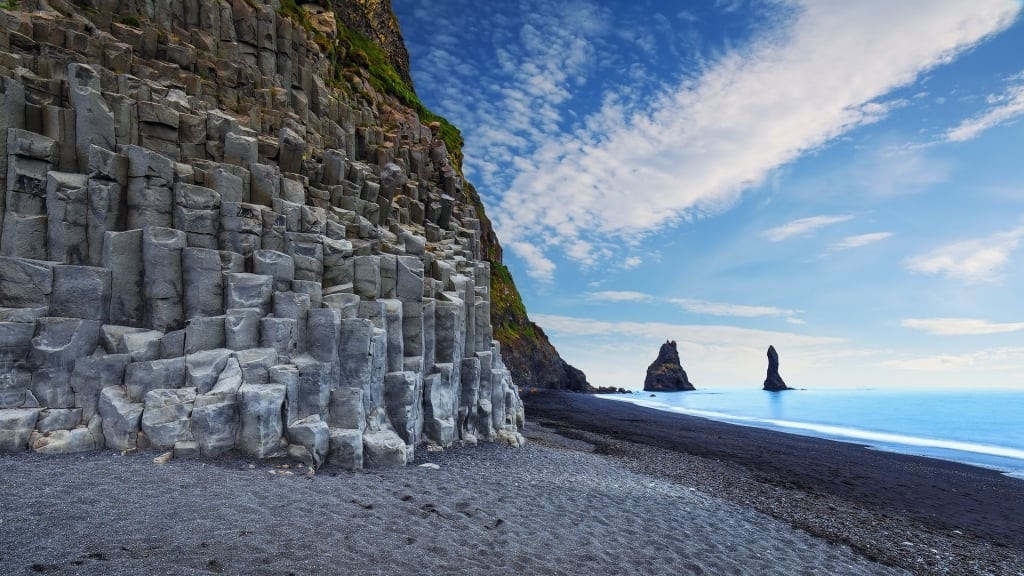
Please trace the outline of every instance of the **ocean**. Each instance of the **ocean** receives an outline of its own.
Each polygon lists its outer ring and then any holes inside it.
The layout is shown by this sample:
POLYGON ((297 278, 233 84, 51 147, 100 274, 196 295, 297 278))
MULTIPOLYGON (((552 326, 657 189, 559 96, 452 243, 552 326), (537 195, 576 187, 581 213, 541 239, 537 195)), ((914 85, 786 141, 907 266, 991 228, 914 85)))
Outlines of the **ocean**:
POLYGON ((760 390, 723 388, 682 392, 637 392, 621 395, 601 395, 609 400, 630 402, 638 405, 726 422, 861 444, 877 449, 950 460, 993 469, 1024 479, 1024 391, 988 390, 984 391, 868 389, 803 389, 774 393, 760 390))

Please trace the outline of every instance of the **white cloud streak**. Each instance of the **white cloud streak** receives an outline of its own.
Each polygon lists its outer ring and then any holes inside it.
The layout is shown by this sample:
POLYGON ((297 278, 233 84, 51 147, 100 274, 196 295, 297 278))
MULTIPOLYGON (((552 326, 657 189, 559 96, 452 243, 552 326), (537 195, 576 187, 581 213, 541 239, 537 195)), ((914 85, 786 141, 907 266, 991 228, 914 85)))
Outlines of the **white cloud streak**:
POLYGON ((890 238, 894 234, 890 232, 878 232, 849 236, 842 238, 830 247, 828 251, 832 252, 862 247, 874 243, 890 238))
POLYGON ((781 27, 765 31, 748 45, 720 56, 695 79, 684 81, 644 110, 627 109, 611 94, 601 114, 586 119, 585 128, 563 137, 550 132, 533 155, 520 161, 495 216, 501 237, 513 239, 540 234, 608 242, 616 238, 637 238, 666 225, 723 210, 736 201, 742 191, 762 182, 773 170, 847 132, 885 116, 888 108, 876 101, 1009 25, 1021 9, 1019 2, 1004 0, 965 3, 958 0, 893 3, 880 0, 859 2, 808 2, 785 8, 794 16, 781 27))
POLYGON ((789 347, 831 345, 840 344, 846 341, 842 338, 819 336, 811 336, 785 332, 751 329, 721 325, 676 324, 655 322, 612 321, 544 314, 537 314, 530 317, 548 332, 578 336, 605 336, 611 334, 635 336, 650 339, 662 340, 666 338, 680 339, 705 345, 726 344, 757 349, 766 348, 770 344, 789 347))
POLYGON ((522 242, 512 242, 507 245, 513 252, 527 264, 527 273, 532 277, 541 281, 550 282, 553 278, 556 265, 544 255, 543 251, 533 244, 522 242))
POLYGON ((653 295, 635 291, 602 291, 598 292, 587 293, 586 298, 591 301, 608 302, 650 302, 655 299, 653 295))
POLYGON ((741 305, 686 298, 670 298, 668 301, 681 307, 691 313, 715 316, 748 318, 761 317, 793 317, 800 311, 774 307, 741 305))
POLYGON ((901 321, 901 326, 934 335, 947 336, 985 335, 1009 333, 1024 330, 1024 322, 1010 323, 995 323, 980 319, 968 318, 909 318, 901 321))
POLYGON ((972 352, 961 354, 943 354, 899 359, 881 362, 877 365, 887 368, 911 372, 930 372, 939 373, 969 369, 973 371, 981 370, 986 371, 993 371, 1017 368, 1024 360, 1024 348, 1018 347, 1002 347, 993 349, 972 352))
POLYGON ((763 233, 764 237, 773 242, 780 242, 795 236, 805 235, 824 227, 835 224, 847 221, 852 219, 853 215, 831 216, 820 215, 820 216, 807 217, 791 221, 777 227, 771 228, 763 233))
POLYGON ((1017 249, 1024 234, 1024 226, 1009 231, 997 233, 983 238, 966 240, 945 245, 925 253, 908 258, 904 263, 907 268, 918 273, 943 275, 970 284, 999 282, 1002 277, 1002 272, 1009 260, 1012 253, 1017 249))
POLYGON ((1024 114, 1024 83, 1020 83, 1011 87, 1001 95, 990 97, 988 100, 993 106, 979 115, 965 120, 945 133, 945 140, 951 142, 964 142, 975 138, 985 131, 996 126, 1007 122, 1024 114))
POLYGON ((757 306, 717 302, 691 298, 663 298, 639 291, 598 291, 585 294, 587 300, 598 302, 632 302, 647 303, 664 302, 675 305, 692 314, 712 316, 742 318, 775 317, 786 318, 792 325, 805 323, 795 317, 802 311, 769 306, 757 306))

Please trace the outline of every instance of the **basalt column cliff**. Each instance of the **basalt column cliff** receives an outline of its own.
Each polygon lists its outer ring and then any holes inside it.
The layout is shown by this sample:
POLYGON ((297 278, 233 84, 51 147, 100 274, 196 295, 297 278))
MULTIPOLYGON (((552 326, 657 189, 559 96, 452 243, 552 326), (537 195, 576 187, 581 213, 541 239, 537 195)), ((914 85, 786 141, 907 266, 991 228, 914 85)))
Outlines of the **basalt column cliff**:
POLYGON ((505 276, 498 245, 474 190, 459 177, 459 131, 423 108, 409 88, 403 47, 387 3, 367 1, 297 5, 291 0, 174 0, 153 3, 140 0, 23 1, 0 11, 0 387, 0 449, 66 453, 97 448, 171 450, 176 456, 217 455, 233 449, 260 458, 287 454, 316 467, 328 460, 343 467, 406 463, 421 440, 443 446, 486 439, 520 445, 524 412, 492 325, 492 308, 515 307, 518 294, 494 295, 491 262, 505 276))

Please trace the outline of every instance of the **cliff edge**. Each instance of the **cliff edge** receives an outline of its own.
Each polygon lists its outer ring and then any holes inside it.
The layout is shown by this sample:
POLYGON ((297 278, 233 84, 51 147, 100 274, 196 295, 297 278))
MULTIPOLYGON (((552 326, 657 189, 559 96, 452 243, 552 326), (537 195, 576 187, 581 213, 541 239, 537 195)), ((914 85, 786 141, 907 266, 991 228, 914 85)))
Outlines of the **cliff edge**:
MULTIPOLYGON (((460 177, 461 137, 457 129, 425 108, 391 61, 406 56, 381 50, 398 31, 382 27, 374 40, 349 27, 329 3, 296 4, 293 0, 81 0, 27 0, 0 7, 0 305, 0 450, 72 453, 103 447, 124 451, 155 449, 174 456, 216 455, 233 450, 256 458, 291 457, 316 468, 327 461, 346 468, 406 464, 422 441, 443 447, 488 440, 520 446, 524 416, 517 387, 503 359, 491 311, 505 306, 493 298, 491 259, 500 262, 500 251, 474 190, 460 177)), ((388 4, 365 2, 367 19, 373 25, 392 19, 388 4)))
MULTIPOLYGON (((475 209, 480 223, 480 239, 486 258, 491 264, 492 320, 495 330, 495 337, 502 345, 505 360, 517 382, 523 386, 590 392, 594 391, 583 372, 564 361, 541 328, 530 320, 511 273, 502 263, 503 251, 477 191, 471 183, 465 182, 467 199, 475 209)), ((334 1, 338 17, 345 25, 372 40, 387 54, 390 64, 411 90, 413 85, 410 73, 409 55, 405 47, 397 20, 387 0, 349 0, 344 2, 334 1)), ((461 174, 461 135, 449 143, 449 151, 454 150, 453 163, 456 170, 461 174)))

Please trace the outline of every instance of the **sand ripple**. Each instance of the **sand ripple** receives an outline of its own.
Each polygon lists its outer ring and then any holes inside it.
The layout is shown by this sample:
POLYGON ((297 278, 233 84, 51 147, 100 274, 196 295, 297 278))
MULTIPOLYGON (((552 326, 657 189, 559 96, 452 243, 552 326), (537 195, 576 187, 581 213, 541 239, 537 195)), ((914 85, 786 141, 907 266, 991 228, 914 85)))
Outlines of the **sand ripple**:
POLYGON ((107 452, 81 457, 0 456, 0 566, 10 574, 425 574, 751 574, 902 574, 868 561, 846 548, 825 543, 769 517, 666 481, 629 471, 613 459, 585 452, 585 445, 562 448, 533 444, 519 451, 492 445, 421 455, 417 463, 435 462, 440 469, 413 467, 352 473, 328 469, 311 478, 300 470, 241 460, 152 462, 152 454, 121 457, 107 452))

